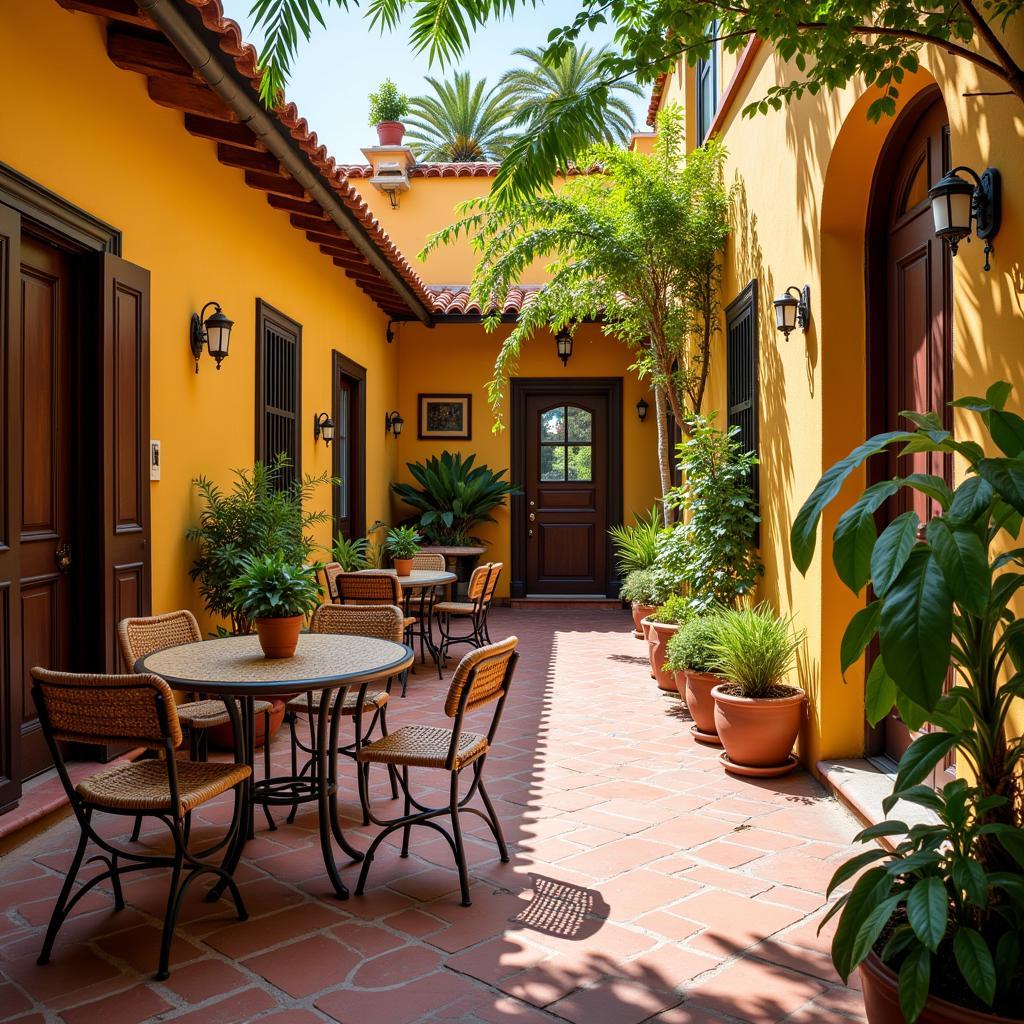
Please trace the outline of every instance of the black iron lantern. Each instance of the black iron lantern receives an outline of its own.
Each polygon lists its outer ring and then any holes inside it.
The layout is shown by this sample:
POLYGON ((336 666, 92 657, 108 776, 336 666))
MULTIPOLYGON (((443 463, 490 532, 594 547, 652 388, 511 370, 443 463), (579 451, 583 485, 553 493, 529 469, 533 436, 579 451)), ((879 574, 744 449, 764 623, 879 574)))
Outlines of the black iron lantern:
POLYGON ((805 333, 809 324, 810 314, 810 289, 806 284, 801 290, 796 286, 790 286, 778 297, 773 302, 775 312, 777 329, 784 334, 787 340, 791 332, 798 327, 805 333))
POLYGON ((642 424, 645 420, 649 409, 649 404, 642 396, 636 404, 636 409, 639 420, 642 424))
POLYGON ((573 352, 573 337, 571 332, 568 328, 564 327, 556 333, 556 344, 557 354, 565 367, 573 352))
POLYGON ((385 414, 385 427, 386 433, 390 431, 396 439, 399 437, 404 426, 404 419, 397 410, 385 414))
POLYGON ((199 359, 205 346, 210 354, 215 360, 217 370, 228 354, 233 321, 223 314, 220 304, 215 302, 207 302, 199 313, 192 315, 190 335, 190 349, 195 362, 195 373, 199 372, 199 359), (214 311, 204 319, 206 312, 212 306, 214 311))
POLYGON ((326 446, 329 447, 334 439, 335 435, 335 424, 327 412, 314 415, 314 440, 316 441, 322 437, 326 446))
POLYGON ((929 190, 935 233, 948 244, 952 255, 956 255, 961 241, 970 239, 973 221, 979 238, 986 242, 984 271, 990 271, 989 255, 993 250, 991 239, 998 233, 1001 216, 1001 193, 999 172, 993 168, 986 169, 981 176, 967 166, 957 166, 947 173, 929 190), (962 178, 957 172, 965 172, 973 179, 973 183, 962 178))

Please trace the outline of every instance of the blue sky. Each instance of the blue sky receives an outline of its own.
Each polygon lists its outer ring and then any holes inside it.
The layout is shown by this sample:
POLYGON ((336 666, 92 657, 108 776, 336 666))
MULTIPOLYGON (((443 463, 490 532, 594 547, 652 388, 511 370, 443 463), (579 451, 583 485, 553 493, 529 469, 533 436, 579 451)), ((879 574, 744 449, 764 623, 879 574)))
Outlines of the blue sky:
MULTIPOLYGON (((424 76, 444 77, 444 70, 430 67, 427 57, 412 57, 406 31, 382 35, 371 27, 357 7, 348 12, 332 7, 326 13, 327 31, 318 26, 310 42, 302 44, 287 92, 338 162, 363 162, 359 149, 376 141, 374 132, 367 122, 367 96, 383 77, 392 77, 403 92, 413 95, 427 91, 424 76)), ((511 20, 492 24, 475 36, 470 51, 459 66, 493 85, 507 68, 523 63, 510 55, 515 48, 542 45, 550 29, 569 22, 578 5, 572 0, 551 0, 535 9, 523 9, 511 20)), ((225 13, 241 25, 248 40, 258 44, 249 15, 252 0, 222 0, 225 13)), ((643 126, 647 100, 626 96, 634 108, 636 126, 643 126)), ((585 41, 598 46, 611 41, 611 31, 606 28, 585 41)))

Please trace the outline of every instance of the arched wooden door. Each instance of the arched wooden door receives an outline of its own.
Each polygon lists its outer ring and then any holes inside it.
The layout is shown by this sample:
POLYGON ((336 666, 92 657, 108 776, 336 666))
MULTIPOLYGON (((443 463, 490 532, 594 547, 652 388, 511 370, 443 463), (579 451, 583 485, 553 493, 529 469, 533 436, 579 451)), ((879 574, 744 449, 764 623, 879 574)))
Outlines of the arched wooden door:
MULTIPOLYGON (((936 412, 947 427, 951 426, 952 372, 952 267, 948 247, 935 236, 927 191, 950 168, 949 127, 944 103, 936 88, 923 96, 900 117, 876 171, 871 204, 871 247, 869 253, 869 308, 874 314, 869 323, 869 422, 871 434, 909 426, 900 416, 901 411, 936 412)), ((918 454, 898 459, 892 454, 887 465, 878 459, 875 479, 918 472, 933 474, 952 482, 952 461, 948 455, 918 454)), ((871 738, 872 752, 897 761, 914 737, 894 710, 871 738)), ((912 508, 924 523, 936 513, 934 502, 914 490, 904 489, 883 509, 886 522, 912 508)))

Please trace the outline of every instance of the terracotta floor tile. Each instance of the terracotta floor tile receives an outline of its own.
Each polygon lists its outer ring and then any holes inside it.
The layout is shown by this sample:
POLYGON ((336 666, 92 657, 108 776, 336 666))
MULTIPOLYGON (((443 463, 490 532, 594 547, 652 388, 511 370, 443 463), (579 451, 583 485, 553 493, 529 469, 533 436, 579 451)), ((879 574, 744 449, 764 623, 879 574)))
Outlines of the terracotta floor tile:
POLYGON ((652 991, 631 981, 620 979, 603 979, 594 986, 578 990, 552 1006, 553 1012, 576 1024, 636 1024, 680 1002, 679 996, 652 991))
POLYGON ((63 1010, 61 1016, 66 1024, 138 1024, 172 1008, 172 1004, 151 989, 143 985, 136 987, 99 1000, 63 1010))
POLYGON ((825 991, 825 986, 818 981, 775 966, 754 961, 742 961, 723 970, 705 981, 697 983, 689 992, 689 997, 695 1004, 725 1013, 751 1024, 774 1024, 825 991))
POLYGON ((316 934, 275 949, 270 952, 249 958, 241 963, 245 968, 258 974, 271 984, 294 998, 303 998, 339 984, 361 963, 361 957, 353 950, 325 934, 316 934))

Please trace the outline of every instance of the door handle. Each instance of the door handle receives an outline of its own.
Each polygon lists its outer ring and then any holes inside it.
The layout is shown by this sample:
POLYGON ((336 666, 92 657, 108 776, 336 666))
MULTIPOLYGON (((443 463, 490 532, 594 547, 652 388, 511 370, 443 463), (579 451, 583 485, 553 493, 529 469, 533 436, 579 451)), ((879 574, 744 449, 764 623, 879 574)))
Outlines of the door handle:
POLYGON ((530 512, 528 517, 530 522, 531 522, 535 521, 536 517, 536 516, 534 512, 530 512))
POLYGON ((69 572, 72 562, 72 549, 69 543, 65 542, 55 549, 54 554, 57 565, 58 571, 62 573, 69 572))

